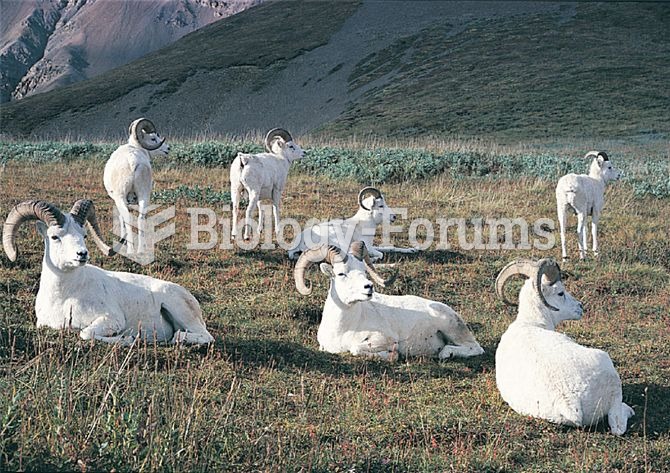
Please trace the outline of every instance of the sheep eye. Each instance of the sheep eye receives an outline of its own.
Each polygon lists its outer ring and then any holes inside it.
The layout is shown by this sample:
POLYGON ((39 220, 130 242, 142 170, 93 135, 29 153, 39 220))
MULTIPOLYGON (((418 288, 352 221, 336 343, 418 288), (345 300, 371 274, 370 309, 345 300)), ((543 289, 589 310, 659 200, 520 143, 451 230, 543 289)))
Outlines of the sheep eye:
POLYGON ((342 277, 346 276, 346 274, 344 273, 338 273, 337 276, 342 277))
POLYGON ((52 238, 51 239, 55 241, 57 241, 61 239, 58 236, 54 235, 50 237, 52 238))
POLYGON ((562 296, 560 297, 564 296, 564 292, 562 291, 558 293, 558 296, 562 296))

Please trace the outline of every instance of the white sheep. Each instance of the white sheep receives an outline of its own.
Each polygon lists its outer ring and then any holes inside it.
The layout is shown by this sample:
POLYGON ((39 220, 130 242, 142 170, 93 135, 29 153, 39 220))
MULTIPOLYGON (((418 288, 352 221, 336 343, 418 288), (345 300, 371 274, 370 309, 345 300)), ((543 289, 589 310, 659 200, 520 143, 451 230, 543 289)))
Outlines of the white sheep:
POLYGON ((52 204, 44 201, 27 201, 19 204, 10 211, 3 228, 3 247, 10 260, 15 262, 17 255, 15 240, 20 225, 26 221, 37 220, 37 226, 45 245, 40 284, 35 303, 37 326, 45 326, 57 329, 71 328, 80 330, 81 339, 95 339, 111 343, 130 344, 138 335, 149 341, 196 344, 210 343, 214 340, 206 328, 198 301, 185 289, 179 285, 143 275, 110 271, 88 264, 89 255, 85 242, 85 223, 98 247, 106 254, 113 253, 102 240, 92 202, 88 200, 78 200, 69 213, 65 214, 52 204))
POLYGON ((103 182, 108 195, 113 199, 119 215, 120 229, 123 236, 122 243, 127 243, 127 253, 142 253, 146 251, 145 231, 146 217, 150 203, 150 198, 153 185, 151 161, 152 157, 166 156, 169 151, 169 145, 161 138, 152 122, 145 118, 141 118, 132 122, 129 127, 129 138, 127 143, 118 147, 111 155, 104 168, 103 182), (133 235, 129 205, 137 205, 139 214, 137 220, 138 236, 136 245, 133 235))
POLYGON ((366 187, 359 192, 358 198, 359 208, 355 215, 345 220, 339 219, 331 220, 305 229, 296 240, 295 244, 288 252, 288 258, 297 259, 299 254, 310 248, 316 247, 322 244, 328 244, 347 249, 355 241, 363 241, 373 262, 383 258, 383 254, 387 252, 404 253, 414 253, 418 250, 414 248, 401 248, 392 246, 373 247, 373 240, 378 227, 383 224, 387 225, 396 221, 396 215, 393 209, 388 206, 382 193, 374 187, 366 187))
POLYGON ((568 259, 566 245, 565 230, 567 223, 567 212, 571 209, 576 212, 578 221, 577 228, 580 259, 584 259, 586 255, 587 241, 587 234, 585 227, 587 216, 591 215, 592 239, 592 247, 594 255, 598 256, 597 226, 604 203, 604 197, 605 187, 608 182, 618 180, 621 176, 621 172, 613 166, 605 152, 590 151, 584 158, 593 157, 588 175, 567 174, 559 179, 556 189, 557 210, 560 229, 563 261, 568 259))
POLYGON ((400 356, 428 356, 446 359, 453 357, 468 357, 482 354, 484 351, 459 315, 446 304, 411 295, 395 296, 376 293, 366 271, 372 280, 383 286, 388 285, 393 278, 385 280, 378 274, 370 259, 363 242, 353 242, 349 256, 337 247, 324 245, 306 250, 295 265, 294 276, 297 290, 304 295, 311 294, 311 287, 305 283, 305 271, 314 264, 321 263, 320 270, 330 278, 330 286, 317 336, 321 350, 333 353, 349 352, 354 355, 363 355, 394 361, 400 356))
POLYGON ((258 233, 262 232, 264 220, 261 205, 261 199, 272 199, 275 233, 279 234, 279 218, 281 197, 286 184, 287 177, 291 163, 304 157, 304 152, 300 146, 294 142, 290 132, 280 128, 275 128, 268 132, 265 139, 265 145, 267 152, 256 154, 238 153, 231 165, 230 174, 232 209, 232 225, 231 236, 236 239, 238 232, 238 219, 239 205, 242 194, 246 189, 249 200, 246 211, 244 227, 244 239, 249 239, 251 218, 257 205, 259 213, 258 233))
POLYGON ((519 293, 518 314, 501 338, 495 355, 496 382, 502 398, 518 413, 543 419, 556 423, 579 427, 593 425, 607 415, 611 432, 620 436, 625 432, 628 418, 634 415, 634 411, 622 401, 622 383, 607 352, 596 349, 584 347, 565 335, 555 331, 555 327, 563 320, 579 320, 583 312, 582 304, 567 292, 561 279, 560 269, 554 260, 544 259, 538 262, 519 260, 508 264, 500 273, 496 281, 496 292, 506 303, 516 305, 505 297, 505 286, 511 277, 518 274, 528 277, 519 293))

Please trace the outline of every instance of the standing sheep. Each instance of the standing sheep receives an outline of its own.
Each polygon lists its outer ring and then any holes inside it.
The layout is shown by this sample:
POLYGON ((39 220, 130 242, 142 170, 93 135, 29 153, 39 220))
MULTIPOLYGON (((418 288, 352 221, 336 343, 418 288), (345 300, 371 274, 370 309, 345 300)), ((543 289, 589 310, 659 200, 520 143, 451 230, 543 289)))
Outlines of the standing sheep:
POLYGON ((151 161, 151 157, 168 155, 169 145, 165 144, 165 139, 160 137, 153 123, 144 117, 132 122, 129 128, 129 138, 127 143, 117 148, 110 157, 105 166, 103 178, 104 185, 109 196, 113 199, 119 214, 120 227, 123 237, 121 241, 127 243, 127 253, 142 253, 146 252, 145 229, 146 217, 148 210, 153 183, 151 161), (133 236, 129 205, 138 205, 139 214, 138 219, 138 237, 136 246, 133 236))
POLYGON ((577 228, 580 259, 586 258, 587 238, 585 227, 587 216, 591 215, 592 239, 592 245, 594 256, 598 256, 597 226, 604 203, 604 197, 605 187, 608 182, 618 180, 621 176, 621 172, 615 168, 605 152, 590 151, 584 158, 593 157, 588 175, 568 174, 559 179, 556 189, 557 210, 561 236, 562 256, 563 260, 568 259, 566 246, 565 231, 567 223, 567 212, 570 208, 576 212, 578 221, 577 228))
POLYGON ((248 239, 250 235, 250 223, 254 207, 258 207, 259 216, 258 233, 263 231, 263 218, 261 206, 261 199, 271 199, 273 204, 273 210, 275 233, 279 233, 279 221, 280 203, 291 163, 304 157, 304 152, 300 146, 294 142, 290 132, 280 128, 275 128, 268 132, 265 139, 265 145, 267 152, 256 154, 239 153, 231 164, 230 174, 232 209, 232 237, 236 238, 238 234, 238 219, 239 205, 242 194, 246 189, 249 199, 245 215, 244 228, 244 239, 248 239))

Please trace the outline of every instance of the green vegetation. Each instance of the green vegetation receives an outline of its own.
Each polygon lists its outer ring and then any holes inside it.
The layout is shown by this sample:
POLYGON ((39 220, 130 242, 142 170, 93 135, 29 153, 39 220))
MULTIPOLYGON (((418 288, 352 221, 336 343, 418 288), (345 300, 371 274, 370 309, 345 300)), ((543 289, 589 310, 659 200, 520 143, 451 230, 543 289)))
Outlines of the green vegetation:
MULTIPOLYGON (((589 430, 562 427, 517 415, 501 400, 495 385, 494 349, 515 312, 494 298, 493 282, 497 273, 511 258, 560 256, 559 248, 549 251, 465 251, 458 248, 454 235, 447 235, 455 248, 390 259, 403 269, 390 293, 411 293, 447 302, 467 320, 487 354, 477 358, 442 362, 417 358, 393 364, 320 352, 315 338, 327 283, 315 270, 313 297, 300 297, 293 287, 292 266, 283 250, 230 250, 188 251, 190 220, 185 208, 208 202, 225 221, 219 206, 228 188, 227 169, 217 163, 206 167, 183 162, 193 145, 182 144, 183 157, 156 161, 156 195, 176 204, 175 235, 159 244, 156 262, 144 267, 119 257, 104 259, 92 249, 92 262, 108 269, 139 272, 174 281, 190 289, 201 303, 208 327, 217 340, 209 349, 141 345, 125 348, 81 341, 76 334, 34 327, 34 299, 39 277, 43 246, 30 227, 21 232, 17 264, 0 256, 0 470, 173 471, 391 471, 403 472, 562 471, 670 471, 670 236, 667 231, 670 209, 667 199, 637 194, 630 179, 610 187, 600 229, 601 259, 564 263, 569 291, 585 303, 586 313, 582 321, 562 324, 560 329, 581 343, 608 350, 622 378, 624 398, 637 411, 624 438, 608 435, 605 423, 589 430)), ((408 208, 408 218, 515 216, 531 220, 554 216, 553 173, 573 167, 572 161, 555 156, 528 156, 516 163, 493 152, 462 160, 458 175, 436 162, 441 154, 415 149, 362 150, 324 146, 292 172, 283 200, 282 214, 300 220, 347 215, 355 210, 357 190, 371 177, 355 166, 358 159, 405 161, 424 171, 400 180, 404 168, 397 163, 382 187, 390 205, 408 208), (308 164, 314 158, 323 172, 308 164), (333 156, 351 156, 341 162, 333 156)), ((21 158, 5 157, 0 173, 0 216, 23 198, 47 198, 67 209, 80 196, 94 199, 102 228, 112 228, 112 204, 100 183, 102 145, 91 145, 92 159, 68 158, 65 149, 27 153, 41 146, 26 144, 21 158)), ((230 158, 216 144, 208 144, 202 154, 218 161, 230 158)), ((569 251, 576 256, 575 219, 571 220, 569 251)), ((634 173, 633 158, 621 160, 634 173)), ((403 233, 393 243, 408 245, 403 233)), ((581 159, 573 158, 577 169, 586 167, 581 159)), ((654 165, 651 157, 638 170, 654 165)))

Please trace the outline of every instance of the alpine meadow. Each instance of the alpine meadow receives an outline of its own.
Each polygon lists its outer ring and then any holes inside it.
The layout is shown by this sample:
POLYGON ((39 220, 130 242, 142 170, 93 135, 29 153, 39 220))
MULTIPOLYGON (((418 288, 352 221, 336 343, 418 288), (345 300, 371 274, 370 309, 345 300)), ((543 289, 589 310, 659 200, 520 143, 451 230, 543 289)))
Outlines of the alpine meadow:
MULTIPOLYGON (((184 16, 166 7, 206 13, 190 34, 160 33, 177 39, 114 69, 0 105, 0 213, 4 224, 0 276, 0 471, 479 472, 670 472, 670 5, 664 2, 530 2, 334 0, 248 1, 239 13, 213 22, 211 9, 238 11, 226 2, 127 0, 150 17, 135 21, 160 32, 184 16), (590 193, 586 219, 567 214, 567 258, 562 258, 556 186, 566 174, 589 174, 589 167, 614 168, 612 182, 569 180, 565 200, 577 210, 580 192, 590 193), (378 231, 370 247, 333 243, 333 234, 367 218, 378 231), (330 243, 288 258, 298 236, 316 222, 328 222, 320 227, 330 243), (246 188, 239 213, 239 231, 233 236, 231 184, 246 188), (547 338, 511 338, 511 324, 542 330, 547 338), (135 164, 127 176, 107 163, 111 155, 135 164), (128 183, 119 208, 107 183, 128 183), (265 199, 249 223, 243 217, 257 195, 265 199), (192 325, 184 324, 171 304, 186 306, 192 325), (587 245, 580 256, 578 225, 583 225, 587 245), (597 252, 593 251, 591 217, 597 225, 597 252), (419 354, 417 337, 434 351, 419 354), (538 340, 560 340, 556 345, 533 346, 538 340), (57 267, 70 249, 78 256, 57 267)), ((48 8, 64 8, 65 3, 51 0, 32 6, 29 24, 57 24, 61 42, 90 64, 100 63, 76 48, 87 23, 70 16, 51 17, 48 8)), ((9 34, 17 29, 1 20, 0 67, 9 67, 9 34)), ((101 38, 135 44, 150 30, 124 34, 105 31, 101 38)), ((81 13, 105 1, 73 2, 81 13)))

